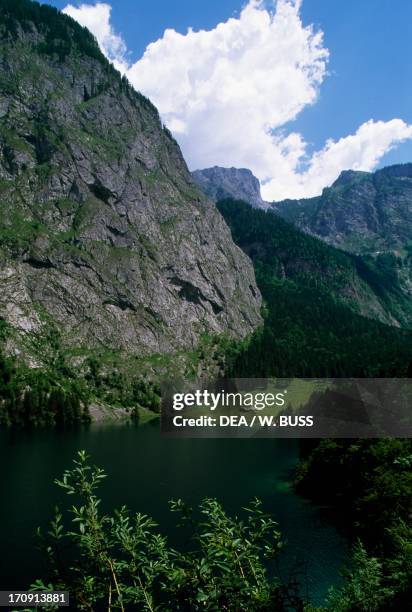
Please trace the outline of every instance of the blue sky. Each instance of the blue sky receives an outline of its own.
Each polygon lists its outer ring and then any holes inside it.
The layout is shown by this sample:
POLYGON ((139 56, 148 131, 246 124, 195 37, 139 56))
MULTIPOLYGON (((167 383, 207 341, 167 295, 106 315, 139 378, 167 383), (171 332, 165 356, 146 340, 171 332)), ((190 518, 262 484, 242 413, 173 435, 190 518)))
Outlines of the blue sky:
MULTIPOLYGON (((412 64, 408 60, 412 55, 412 3, 407 0, 347 0, 341 1, 309 0, 302 3, 302 16, 305 23, 319 24, 324 32, 325 43, 331 53, 329 67, 331 73, 322 86, 320 98, 314 107, 305 109, 296 124, 309 140, 319 145, 328 137, 338 137, 353 131, 355 127, 370 118, 388 120, 395 116, 412 122, 412 64)), ((412 161, 412 143, 405 143, 381 161, 389 163, 412 161)))
MULTIPOLYGON (((266 94, 268 105, 259 109, 259 117, 250 110, 247 116, 229 99, 229 121, 233 119, 233 132, 226 131, 228 116, 218 117, 223 100, 216 102, 217 92, 227 85, 227 77, 214 77, 216 89, 205 94, 205 105, 212 111, 196 115, 182 103, 175 109, 167 91, 159 91, 158 83, 167 68, 173 75, 175 68, 168 55, 176 53, 175 81, 168 81, 168 88, 181 88, 183 82, 192 77, 190 64, 181 66, 183 56, 204 48, 200 41, 163 40, 164 32, 168 27, 186 36, 188 28, 215 31, 216 26, 232 17, 238 18, 245 3, 234 0, 211 0, 194 2, 188 0, 158 1, 106 0, 111 7, 110 28, 123 39, 128 50, 123 56, 129 68, 140 59, 149 43, 163 39, 156 52, 147 62, 131 69, 128 76, 135 86, 151 97, 180 143, 190 166, 221 165, 248 165, 266 185, 271 199, 312 195, 319 190, 321 182, 330 183, 336 173, 350 163, 361 169, 370 169, 392 163, 412 161, 412 138, 405 124, 412 124, 412 3, 406 1, 380 0, 304 0, 297 12, 301 27, 292 14, 284 13, 298 44, 303 41, 305 27, 312 25, 315 32, 323 31, 322 49, 329 50, 328 62, 312 52, 308 61, 309 40, 301 55, 310 66, 318 66, 324 61, 323 74, 296 92, 296 105, 277 116, 270 113, 269 102, 282 106, 284 100, 278 96, 271 99, 267 88, 252 83, 257 99, 266 94), (270 150, 269 143, 246 132, 244 141, 239 141, 239 128, 249 122, 258 131, 263 129, 265 111, 276 138, 275 150, 270 150), (323 152, 328 139, 335 141, 353 135, 370 120, 389 123, 366 127, 356 140, 342 143, 340 148, 312 159, 313 152, 323 152), (220 141, 212 138, 219 129, 224 135, 220 141), (402 120, 405 125, 389 124, 393 119, 402 120), (357 157, 354 151, 357 147, 364 152, 357 157), (151 82, 148 73, 153 73, 155 82, 151 82), (203 132, 197 125, 204 122, 203 132)), ((278 26, 270 30, 263 18, 260 25, 255 26, 256 19, 266 8, 273 16, 276 10, 271 1, 259 5, 244 23, 242 45, 257 36, 286 38, 288 29, 278 26)), ((284 71, 287 80, 295 78, 290 64, 278 57, 285 53, 284 46, 265 42, 268 51, 265 56, 255 53, 249 70, 258 72, 265 61, 262 80, 266 79, 272 61, 274 71, 284 71)), ((187 91, 198 105, 202 102, 201 93, 193 89, 202 77, 202 60, 192 70, 197 74, 187 91)), ((238 74, 244 88, 248 87, 247 78, 233 62, 244 63, 245 51, 236 58, 230 53, 230 69, 238 74)), ((209 49, 204 58, 204 66, 219 66, 219 57, 212 56, 209 49)), ((72 6, 95 5, 95 0, 71 1, 72 6)), ((68 1, 54 0, 49 3, 61 9, 67 7, 68 1)), ((236 34, 228 30, 225 36, 236 48, 236 34)), ((216 45, 220 39, 217 34, 206 45, 216 45)), ((284 93, 293 98, 295 90, 292 88, 284 93)), ((272 82, 279 90, 279 80, 276 76, 272 82)), ((253 98, 243 105, 253 104, 253 98)), ((302 61, 298 54, 295 62, 302 61)), ((302 75, 296 74, 297 83, 302 75)), ((206 72, 203 85, 207 84, 206 72)))

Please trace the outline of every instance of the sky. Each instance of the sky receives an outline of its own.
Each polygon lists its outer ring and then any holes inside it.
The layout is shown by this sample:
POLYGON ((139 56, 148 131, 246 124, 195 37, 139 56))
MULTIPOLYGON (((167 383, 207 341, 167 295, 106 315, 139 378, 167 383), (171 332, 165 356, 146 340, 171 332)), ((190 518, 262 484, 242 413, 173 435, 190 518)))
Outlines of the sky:
POLYGON ((267 200, 316 196, 345 169, 372 170, 390 164, 412 161, 412 3, 407 0, 276 0, 150 0, 70 0, 48 1, 88 27, 95 35, 102 50, 135 87, 151 99, 179 143, 191 170, 217 165, 250 168, 261 182, 263 198, 267 200))

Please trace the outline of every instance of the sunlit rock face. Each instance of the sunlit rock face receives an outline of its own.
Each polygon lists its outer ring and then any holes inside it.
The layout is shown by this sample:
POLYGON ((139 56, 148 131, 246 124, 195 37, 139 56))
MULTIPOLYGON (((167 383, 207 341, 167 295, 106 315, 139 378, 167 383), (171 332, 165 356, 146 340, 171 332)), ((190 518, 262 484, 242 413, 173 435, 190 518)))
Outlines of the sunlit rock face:
POLYGON ((72 347, 98 347, 144 354, 194 347, 203 333, 244 337, 260 324, 261 299, 250 260, 232 241, 231 235, 218 210, 194 185, 178 145, 161 123, 157 110, 148 100, 133 90, 102 56, 92 36, 67 16, 57 15, 61 40, 54 24, 49 27, 49 12, 34 21, 0 19, 0 279, 0 316, 22 335, 39 332, 50 322, 58 326, 63 344, 72 347))

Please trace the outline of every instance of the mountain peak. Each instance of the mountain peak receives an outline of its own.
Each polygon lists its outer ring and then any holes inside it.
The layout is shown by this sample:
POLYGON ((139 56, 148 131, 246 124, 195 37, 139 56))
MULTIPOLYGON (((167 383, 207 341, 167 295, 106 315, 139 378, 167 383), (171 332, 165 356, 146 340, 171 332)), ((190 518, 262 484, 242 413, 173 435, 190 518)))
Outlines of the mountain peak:
POLYGON ((232 198, 245 201, 258 208, 264 208, 265 204, 261 197, 259 180, 253 174, 249 169, 232 167, 228 168, 216 166, 192 172, 192 177, 201 190, 209 197, 215 201, 227 198, 232 198))
POLYGON ((350 170, 342 170, 338 177, 331 186, 332 188, 347 185, 352 183, 358 179, 363 178, 370 173, 363 171, 359 171, 348 169, 350 170))
POLYGON ((324 189, 322 195, 306 200, 293 200, 272 204, 272 210, 308 233, 315 235, 334 245, 356 253, 376 253, 384 251, 402 249, 411 242, 412 234, 412 185, 410 180, 412 176, 412 163, 408 163, 385 167, 373 173, 349 170, 342 172, 330 188, 324 189))
POLYGON ((383 176, 395 178, 412 178, 412 163, 406 163, 402 164, 397 164, 385 167, 378 170, 374 173, 370 172, 353 170, 345 170, 340 173, 338 177, 331 186, 332 188, 356 183, 360 179, 364 178, 367 176, 383 176))

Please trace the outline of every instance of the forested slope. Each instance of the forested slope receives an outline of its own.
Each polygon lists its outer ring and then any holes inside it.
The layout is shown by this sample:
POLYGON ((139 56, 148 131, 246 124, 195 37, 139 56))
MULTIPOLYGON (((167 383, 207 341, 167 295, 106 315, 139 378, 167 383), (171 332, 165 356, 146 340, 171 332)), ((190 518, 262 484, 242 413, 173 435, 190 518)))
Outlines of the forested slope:
POLYGON ((406 374, 412 359, 411 333, 361 315, 375 316, 380 312, 391 312, 398 295, 397 281, 383 270, 374 269, 361 260, 325 244, 315 238, 304 234, 280 218, 255 209, 239 201, 225 200, 218 203, 218 207, 231 229, 234 240, 251 258, 254 264, 257 281, 265 303, 265 325, 243 344, 233 367, 237 375, 248 376, 291 375, 296 376, 388 376, 406 374))

